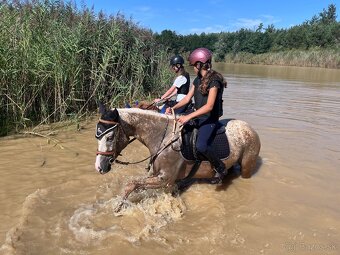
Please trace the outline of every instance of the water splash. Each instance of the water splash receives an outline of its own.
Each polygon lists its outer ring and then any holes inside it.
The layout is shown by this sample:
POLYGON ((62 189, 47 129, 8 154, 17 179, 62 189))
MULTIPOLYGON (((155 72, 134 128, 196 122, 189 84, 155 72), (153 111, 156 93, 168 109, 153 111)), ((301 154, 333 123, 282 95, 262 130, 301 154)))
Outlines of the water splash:
POLYGON ((162 193, 151 197, 145 197, 137 203, 127 201, 119 213, 115 213, 114 210, 121 201, 121 197, 118 196, 109 200, 100 200, 92 204, 83 205, 75 211, 69 221, 69 228, 73 233, 75 237, 79 242, 96 244, 114 236, 118 236, 132 243, 138 244, 141 239, 148 240, 150 239, 165 242, 163 239, 155 235, 160 229, 173 222, 180 220, 186 210, 186 206, 180 197, 174 197, 169 194, 162 193))

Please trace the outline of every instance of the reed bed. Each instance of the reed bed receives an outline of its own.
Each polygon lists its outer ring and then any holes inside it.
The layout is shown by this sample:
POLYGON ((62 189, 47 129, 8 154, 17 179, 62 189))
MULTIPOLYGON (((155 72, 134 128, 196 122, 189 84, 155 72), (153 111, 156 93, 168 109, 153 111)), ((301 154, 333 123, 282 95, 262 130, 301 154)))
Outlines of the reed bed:
POLYGON ((309 49, 308 51, 302 50, 292 50, 279 52, 275 52, 260 54, 254 54, 241 52, 236 54, 229 54, 226 56, 224 61, 228 63, 238 63, 255 64, 276 65, 293 66, 316 67, 329 68, 340 69, 340 49, 320 49, 316 48, 314 49, 309 49))
POLYGON ((170 78, 170 74, 166 68, 168 56, 165 50, 159 47, 153 38, 151 31, 139 27, 130 20, 119 14, 109 17, 102 13, 96 15, 93 10, 86 7, 79 9, 73 4, 60 1, 43 0, 45 1, 0 1, 0 136, 32 126, 71 119, 78 119, 96 110, 98 101, 103 101, 113 106, 121 106, 123 102, 145 97, 158 93, 163 89, 162 84, 166 84, 170 78))

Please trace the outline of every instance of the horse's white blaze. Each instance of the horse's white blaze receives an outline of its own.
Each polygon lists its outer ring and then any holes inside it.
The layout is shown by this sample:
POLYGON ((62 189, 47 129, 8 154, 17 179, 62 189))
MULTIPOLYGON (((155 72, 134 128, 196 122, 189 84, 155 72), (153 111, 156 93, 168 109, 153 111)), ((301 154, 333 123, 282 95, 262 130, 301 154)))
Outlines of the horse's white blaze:
MULTIPOLYGON (((107 138, 111 136, 112 136, 113 131, 106 134, 106 135, 101 138, 103 139, 98 140, 98 151, 101 152, 105 152, 112 151, 113 149, 113 143, 111 142, 107 142, 107 138)), ((99 173, 101 169, 100 170, 101 161, 104 156, 101 155, 97 155, 96 158, 95 164, 95 168, 99 173)))
POLYGON ((100 140, 98 142, 98 151, 102 152, 106 152, 110 149, 108 147, 107 149, 107 144, 106 140, 107 140, 105 136, 100 140))
POLYGON ((95 164, 95 168, 99 173, 100 171, 100 164, 101 158, 100 160, 101 156, 102 155, 97 155, 96 158, 95 164))

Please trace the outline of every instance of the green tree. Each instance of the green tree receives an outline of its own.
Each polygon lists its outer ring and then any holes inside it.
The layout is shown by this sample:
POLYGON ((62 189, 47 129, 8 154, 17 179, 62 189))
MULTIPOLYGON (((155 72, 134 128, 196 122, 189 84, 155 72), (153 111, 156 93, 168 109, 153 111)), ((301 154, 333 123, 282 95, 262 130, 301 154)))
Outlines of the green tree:
POLYGON ((168 30, 164 30, 160 33, 162 34, 155 34, 155 38, 158 43, 163 45, 166 47, 168 47, 171 52, 179 50, 178 49, 178 37, 175 31, 168 30))
POLYGON ((321 23, 326 24, 330 24, 336 22, 337 15, 336 14, 336 6, 334 4, 330 4, 327 10, 325 9, 319 14, 321 23))

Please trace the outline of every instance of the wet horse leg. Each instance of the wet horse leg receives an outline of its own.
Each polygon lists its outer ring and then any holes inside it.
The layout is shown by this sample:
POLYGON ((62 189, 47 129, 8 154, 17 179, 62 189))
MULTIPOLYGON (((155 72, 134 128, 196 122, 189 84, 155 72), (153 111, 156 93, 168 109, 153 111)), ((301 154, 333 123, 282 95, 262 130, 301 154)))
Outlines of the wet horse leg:
POLYGON ((138 189, 154 189, 161 188, 166 186, 167 180, 161 177, 155 176, 157 177, 149 177, 139 180, 135 180, 129 183, 124 190, 123 198, 120 204, 116 207, 115 211, 118 212, 120 211, 124 203, 132 192, 138 189))
POLYGON ((244 155, 240 163, 241 165, 241 176, 244 178, 250 178, 256 166, 256 157, 248 155, 244 155))
POLYGON ((123 198, 126 199, 130 194, 132 192, 137 189, 155 189, 165 187, 167 183, 167 179, 166 179, 163 177, 156 176, 154 177, 149 177, 139 180, 132 181, 132 182, 127 185, 123 198))

